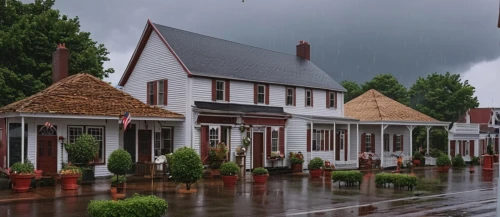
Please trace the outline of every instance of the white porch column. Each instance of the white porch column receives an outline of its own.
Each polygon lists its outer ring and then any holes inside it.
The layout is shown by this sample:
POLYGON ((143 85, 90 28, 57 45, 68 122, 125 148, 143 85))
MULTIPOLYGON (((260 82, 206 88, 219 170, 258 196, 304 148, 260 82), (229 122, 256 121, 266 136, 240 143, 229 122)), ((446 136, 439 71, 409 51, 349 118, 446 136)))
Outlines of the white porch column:
POLYGON ((333 157, 334 161, 333 162, 335 166, 336 158, 336 124, 334 121, 333 128, 333 143, 334 159, 333 157))
POLYGON ((448 127, 444 126, 446 127, 443 127, 447 133, 447 142, 448 146, 447 147, 448 152, 448 156, 451 160, 451 149, 450 145, 451 147, 449 135, 449 131, 448 127))
POLYGON ((24 155, 25 151, 24 147, 25 139, 24 141, 25 135, 24 136, 25 132, 25 122, 24 117, 21 117, 21 162, 23 163, 25 162, 24 155))
POLYGON ((480 148, 479 143, 479 139, 476 139, 474 143, 474 151, 473 155, 476 156, 480 156, 479 153, 479 146, 480 148))
POLYGON ((152 133, 151 154, 151 162, 154 162, 155 161, 154 156, 155 152, 154 154, 155 138, 155 132, 156 134, 155 129, 156 124, 157 123, 153 122, 152 133))
MULTIPOLYGON (((380 151, 381 149, 380 159, 381 157, 381 166, 383 169, 384 165, 384 139, 383 141, 384 129, 385 129, 383 124, 381 124, 380 135, 381 147, 380 151)), ((375 141, 374 142, 375 144, 375 141)))
MULTIPOLYGON (((314 127, 313 129, 313 123, 312 120, 310 124, 311 126, 311 131, 310 129, 311 134, 310 138, 311 152, 309 152, 307 153, 308 157, 308 162, 306 163, 310 163, 309 162, 312 158, 312 154, 313 136, 314 136, 313 131, 314 127)), ((307 152, 307 149, 306 150, 307 152)))
POLYGON ((426 153, 429 154, 430 135, 429 135, 431 127, 432 126, 426 126, 426 138, 427 146, 426 153))
MULTIPOLYGON (((348 128, 347 139, 348 139, 347 146, 348 147, 347 150, 344 151, 347 151, 347 157, 346 161, 349 161, 350 157, 350 151, 351 153, 350 149, 351 145, 350 140, 351 142, 350 137, 351 135, 350 124, 348 124, 348 128)), ((343 147, 346 148, 346 146, 343 147)))
POLYGON ((358 160, 359 153, 359 147, 360 149, 359 144, 359 124, 356 124, 356 144, 357 142, 356 147, 356 153, 358 156, 356 156, 356 168, 360 169, 359 168, 359 158, 358 160))
POLYGON ((410 135, 410 150, 409 155, 411 158, 412 154, 412 132, 414 128, 414 126, 410 125, 408 125, 407 128, 409 129, 410 135))

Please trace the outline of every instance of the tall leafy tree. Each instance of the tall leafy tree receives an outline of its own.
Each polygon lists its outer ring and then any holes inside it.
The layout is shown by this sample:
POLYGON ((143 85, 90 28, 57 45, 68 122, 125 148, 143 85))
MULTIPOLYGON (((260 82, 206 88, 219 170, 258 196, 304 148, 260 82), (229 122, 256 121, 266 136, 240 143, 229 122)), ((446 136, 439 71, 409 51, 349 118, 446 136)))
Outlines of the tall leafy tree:
POLYGON ((346 103, 362 94, 363 92, 361 89, 360 85, 353 81, 352 81, 345 80, 341 82, 341 84, 347 91, 348 92, 344 94, 344 103, 346 103))
POLYGON ((368 81, 361 85, 361 88, 363 93, 371 89, 374 89, 388 97, 401 103, 408 105, 408 101, 409 102, 407 89, 401 84, 399 82, 392 74, 380 74, 375 76, 372 80, 368 81))
MULTIPOLYGON (((462 81, 459 74, 451 74, 448 72, 444 74, 433 73, 424 78, 420 77, 416 82, 409 90, 410 106, 415 109, 440 121, 453 122, 457 121, 469 108, 477 108, 479 104, 477 97, 474 96, 475 88, 469 84, 467 80, 462 81)), ((432 146, 443 150, 447 150, 447 135, 443 128, 432 128, 430 135, 432 146)), ((417 144, 426 144, 426 130, 422 128, 415 131, 417 144)))
POLYGON ((109 60, 108 55, 109 53, 103 44, 99 44, 90 38, 90 33, 81 31, 78 17, 71 19, 52 8, 56 0, 36 0, 32 3, 25 4, 17 0, 0 0, 0 97, 0 107, 34 94, 52 84, 51 71, 52 53, 56 48, 58 43, 65 43, 71 53, 70 58, 69 75, 84 72, 91 74, 101 79, 114 72, 112 68, 105 69, 102 64, 109 60))

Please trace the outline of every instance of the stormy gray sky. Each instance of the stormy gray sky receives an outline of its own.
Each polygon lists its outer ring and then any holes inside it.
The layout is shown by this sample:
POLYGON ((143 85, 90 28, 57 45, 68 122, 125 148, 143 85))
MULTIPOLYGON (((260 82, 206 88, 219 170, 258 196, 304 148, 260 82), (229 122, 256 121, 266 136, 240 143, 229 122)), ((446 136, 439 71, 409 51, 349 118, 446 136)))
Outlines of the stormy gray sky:
POLYGON ((407 88, 419 77, 434 72, 443 73, 448 72, 459 73, 475 87, 482 107, 491 106, 500 107, 500 29, 496 29, 499 7, 499 0, 313 0, 247 0, 243 3, 239 0, 146 0, 140 1, 108 0, 104 1, 94 0, 81 1, 57 0, 55 8, 72 17, 79 16, 83 30, 91 32, 93 39, 105 44, 110 52, 111 61, 105 65, 115 68, 116 73, 107 80, 117 84, 137 44, 148 18, 157 23, 241 43, 287 53, 295 54, 295 46, 299 40, 307 40, 311 45, 312 61, 338 81, 349 80, 363 82, 381 73, 393 73, 407 88))

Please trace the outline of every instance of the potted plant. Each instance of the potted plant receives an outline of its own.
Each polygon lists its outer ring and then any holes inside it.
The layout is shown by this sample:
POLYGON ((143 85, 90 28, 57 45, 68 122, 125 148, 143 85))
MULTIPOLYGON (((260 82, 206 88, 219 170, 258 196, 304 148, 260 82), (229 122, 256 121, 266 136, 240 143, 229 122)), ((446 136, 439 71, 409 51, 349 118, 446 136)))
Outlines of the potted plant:
POLYGON ((438 172, 448 172, 449 169, 451 164, 451 161, 447 155, 443 154, 437 158, 436 164, 438 169, 438 172))
POLYGON ((482 164, 483 170, 491 171, 493 170, 494 156, 495 152, 493 149, 493 147, 491 141, 490 141, 487 147, 487 153, 483 155, 482 154, 483 162, 482 164))
POLYGON ((10 169, 10 173, 12 185, 13 190, 17 192, 27 192, 29 189, 31 185, 32 180, 35 176, 35 173, 33 164, 29 161, 25 163, 18 162, 13 164, 10 169))
POLYGON ((184 183, 186 186, 186 191, 180 190, 180 192, 190 193, 192 192, 196 192, 196 189, 191 190, 191 185, 201 179, 203 172, 203 165, 199 156, 193 148, 184 147, 177 150, 173 153, 171 158, 172 160, 171 167, 172 177, 176 183, 184 183))
POLYGON ((118 198, 120 199, 125 197, 126 189, 126 179, 125 175, 116 175, 112 177, 111 182, 111 190, 110 188, 111 195, 113 199, 118 198))
POLYGON ((414 153, 413 158, 413 162, 412 160, 413 165, 418 166, 422 165, 423 166, 421 163, 421 162, 424 158, 424 157, 421 152, 418 151, 414 153))
POLYGON ((216 147, 210 148, 209 153, 209 164, 211 169, 212 175, 213 176, 219 176, 220 174, 220 167, 227 157, 228 151, 226 144, 224 142, 220 142, 216 147))
POLYGON ((225 162, 227 163, 223 163, 220 169, 220 173, 221 173, 224 186, 230 187, 235 185, 237 181, 238 177, 239 167, 233 162, 225 162))
POLYGON ((465 162, 461 155, 456 155, 452 160, 452 166, 455 168, 462 168, 466 166, 465 162))
POLYGON ((268 170, 264 168, 260 167, 256 168, 252 171, 254 182, 255 183, 266 183, 269 175, 268 170))
POLYGON ((124 197, 126 186, 126 182, 125 173, 131 169, 132 165, 132 161, 131 156, 128 152, 123 149, 117 149, 110 154, 108 161, 107 167, 109 171, 115 174, 111 181, 112 181, 112 185, 114 184, 116 188, 117 196, 124 197))
POLYGON ((324 177, 330 177, 332 172, 335 168, 330 162, 331 161, 325 160, 324 164, 325 164, 324 168, 323 169, 323 173, 324 177))
POLYGON ((318 157, 314 157, 309 163, 308 167, 311 178, 319 178, 323 172, 322 169, 324 167, 324 163, 322 159, 318 157))
POLYGON ((95 176, 93 162, 97 155, 99 150, 98 143, 92 135, 84 134, 76 139, 75 143, 70 143, 63 145, 68 153, 69 159, 72 164, 83 168, 82 173, 82 182, 93 181, 95 176))
POLYGON ((293 172, 295 173, 302 172, 303 168, 303 166, 304 158, 301 152, 296 153, 292 152, 290 152, 289 155, 290 162, 292 169, 293 172))
POLYGON ((77 190, 79 186, 78 184, 78 180, 80 177, 82 173, 81 169, 77 167, 70 164, 64 166, 62 170, 59 172, 61 180, 61 188, 64 190, 77 190))

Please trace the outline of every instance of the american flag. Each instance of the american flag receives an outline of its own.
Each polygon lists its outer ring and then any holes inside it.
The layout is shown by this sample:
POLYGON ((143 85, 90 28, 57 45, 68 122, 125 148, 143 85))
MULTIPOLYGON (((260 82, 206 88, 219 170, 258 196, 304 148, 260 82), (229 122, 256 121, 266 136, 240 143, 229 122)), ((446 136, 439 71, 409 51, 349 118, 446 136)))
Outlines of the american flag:
POLYGON ((124 129, 124 132, 127 128, 127 127, 131 120, 131 116, 130 116, 129 112, 125 112, 124 117, 123 115, 122 121, 124 129))

